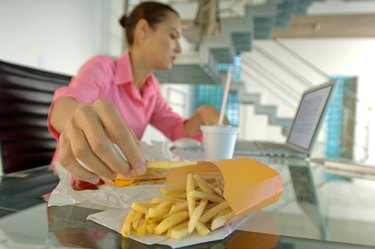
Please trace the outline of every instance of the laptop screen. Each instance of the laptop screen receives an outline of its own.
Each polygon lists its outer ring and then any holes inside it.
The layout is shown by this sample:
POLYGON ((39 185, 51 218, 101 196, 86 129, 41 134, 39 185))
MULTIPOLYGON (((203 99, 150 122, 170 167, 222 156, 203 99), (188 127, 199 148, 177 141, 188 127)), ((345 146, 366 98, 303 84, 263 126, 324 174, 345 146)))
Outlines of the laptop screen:
POLYGON ((309 149, 317 133, 318 128, 331 93, 333 86, 333 82, 328 83, 330 84, 326 84, 305 92, 302 97, 301 101, 290 132, 287 141, 287 143, 294 145, 307 150, 309 149))

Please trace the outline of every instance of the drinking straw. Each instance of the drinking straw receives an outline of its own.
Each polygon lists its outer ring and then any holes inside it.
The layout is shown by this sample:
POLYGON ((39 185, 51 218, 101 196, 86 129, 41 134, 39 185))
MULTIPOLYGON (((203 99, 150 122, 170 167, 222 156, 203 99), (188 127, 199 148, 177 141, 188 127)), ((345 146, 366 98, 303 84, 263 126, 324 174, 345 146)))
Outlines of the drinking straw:
POLYGON ((230 87, 232 76, 230 72, 228 72, 225 86, 223 99, 221 109, 219 118, 218 125, 223 125, 224 113, 225 113, 226 105, 228 97, 230 87))

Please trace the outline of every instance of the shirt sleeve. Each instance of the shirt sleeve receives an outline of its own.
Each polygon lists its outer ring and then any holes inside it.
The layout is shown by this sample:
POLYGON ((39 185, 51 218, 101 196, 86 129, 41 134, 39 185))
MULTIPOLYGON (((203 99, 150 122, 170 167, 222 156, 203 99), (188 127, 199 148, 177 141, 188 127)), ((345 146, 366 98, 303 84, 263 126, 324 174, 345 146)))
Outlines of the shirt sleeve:
POLYGON ((58 140, 60 134, 53 128, 50 122, 50 114, 56 100, 63 96, 67 97, 71 97, 82 103, 92 103, 99 98, 103 87, 108 84, 108 80, 113 78, 115 64, 111 57, 102 55, 94 57, 88 61, 81 67, 76 76, 74 76, 68 86, 62 87, 56 90, 54 94, 53 100, 50 106, 48 114, 48 128, 51 134, 58 140))
POLYGON ((161 96, 160 91, 155 92, 156 98, 156 106, 153 114, 150 120, 150 124, 159 130, 172 141, 186 136, 184 128, 184 121, 180 115, 173 111, 164 98, 161 96))

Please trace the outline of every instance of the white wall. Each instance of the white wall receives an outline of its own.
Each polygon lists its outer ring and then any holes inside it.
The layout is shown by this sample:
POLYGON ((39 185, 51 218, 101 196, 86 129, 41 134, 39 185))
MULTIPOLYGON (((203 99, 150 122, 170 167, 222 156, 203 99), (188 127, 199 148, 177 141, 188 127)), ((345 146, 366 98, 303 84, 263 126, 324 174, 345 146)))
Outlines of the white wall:
POLYGON ((106 53, 110 50, 109 31, 109 25, 111 21, 109 14, 105 11, 111 8, 110 4, 121 1, 82 0, 78 1, 74 0, 35 0, 31 1, 23 0, 1 0, 0 5, 0 59, 7 61, 45 69, 52 71, 70 74, 74 74, 82 63, 95 54, 106 53))

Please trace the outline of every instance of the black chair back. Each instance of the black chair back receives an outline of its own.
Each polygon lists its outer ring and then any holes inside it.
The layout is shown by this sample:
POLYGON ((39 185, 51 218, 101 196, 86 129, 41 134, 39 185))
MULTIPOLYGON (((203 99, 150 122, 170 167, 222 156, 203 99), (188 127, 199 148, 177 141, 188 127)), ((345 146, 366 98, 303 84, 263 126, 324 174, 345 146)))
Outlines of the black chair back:
POLYGON ((0 61, 0 152, 3 168, 3 173, 11 173, 44 165, 48 165, 52 159, 56 144, 55 140, 48 130, 47 125, 47 120, 48 110, 53 98, 54 91, 58 88, 68 84, 72 76, 48 72, 23 66, 8 63, 0 61))

